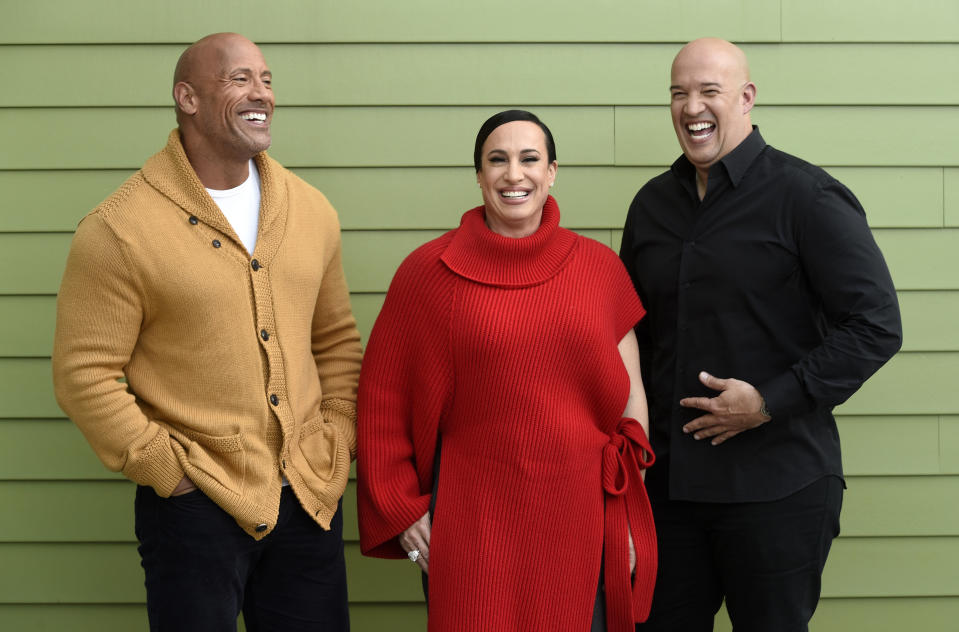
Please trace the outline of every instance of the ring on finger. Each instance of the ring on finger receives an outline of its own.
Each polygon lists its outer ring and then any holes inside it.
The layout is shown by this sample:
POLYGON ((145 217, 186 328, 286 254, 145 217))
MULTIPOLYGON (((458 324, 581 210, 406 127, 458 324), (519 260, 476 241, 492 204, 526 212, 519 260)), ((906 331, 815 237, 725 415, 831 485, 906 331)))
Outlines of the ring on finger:
POLYGON ((414 549, 409 551, 407 555, 411 562, 416 563, 420 556, 421 555, 419 549, 414 549))

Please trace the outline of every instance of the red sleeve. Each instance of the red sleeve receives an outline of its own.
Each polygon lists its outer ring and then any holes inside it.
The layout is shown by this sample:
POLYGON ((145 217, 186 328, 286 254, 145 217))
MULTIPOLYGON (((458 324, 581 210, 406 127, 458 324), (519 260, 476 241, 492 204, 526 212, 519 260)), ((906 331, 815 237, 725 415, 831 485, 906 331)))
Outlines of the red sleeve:
POLYGON ((411 254, 396 273, 370 337, 361 371, 358 395, 358 441, 357 476, 358 514, 361 548, 364 555, 399 558, 405 555, 396 537, 427 512, 432 488, 432 462, 436 445, 438 425, 449 397, 452 384, 448 342, 451 276, 442 265, 432 242, 411 254))
POLYGON ((646 311, 637 294, 633 283, 621 259, 613 253, 613 257, 608 261, 609 270, 606 274, 609 282, 615 321, 617 340, 621 340, 630 329, 634 328, 645 315, 646 311))

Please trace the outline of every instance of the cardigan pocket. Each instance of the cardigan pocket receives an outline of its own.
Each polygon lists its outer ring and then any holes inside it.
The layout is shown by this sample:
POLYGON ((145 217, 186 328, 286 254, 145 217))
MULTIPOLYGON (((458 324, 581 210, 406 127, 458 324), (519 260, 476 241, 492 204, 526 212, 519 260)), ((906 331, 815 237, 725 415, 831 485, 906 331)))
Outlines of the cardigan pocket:
POLYGON ((323 482, 327 482, 332 478, 335 468, 339 439, 339 433, 334 424, 326 423, 320 414, 306 421, 302 429, 298 447, 313 473, 323 482))
MULTIPOLYGON (((190 440, 185 444, 187 465, 184 470, 197 486, 206 491, 208 487, 198 477, 202 477, 227 491, 237 494, 242 493, 245 479, 245 455, 240 434, 221 436, 208 435, 192 429, 180 428, 180 432, 190 440)), ((212 498, 219 496, 213 489, 206 492, 212 498)))

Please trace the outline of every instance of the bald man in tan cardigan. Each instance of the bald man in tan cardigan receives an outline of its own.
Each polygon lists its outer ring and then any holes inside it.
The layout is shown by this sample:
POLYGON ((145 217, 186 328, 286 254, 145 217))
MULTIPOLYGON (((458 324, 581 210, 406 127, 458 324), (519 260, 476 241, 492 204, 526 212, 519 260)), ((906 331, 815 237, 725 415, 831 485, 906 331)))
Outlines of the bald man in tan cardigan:
POLYGON ((79 427, 105 465, 137 483, 135 514, 152 630, 234 630, 241 610, 248 630, 348 630, 340 500, 355 450, 355 394, 362 352, 342 267, 338 216, 323 195, 266 155, 274 106, 271 74, 258 47, 240 35, 226 33, 208 36, 185 50, 176 67, 173 92, 178 124, 164 148, 81 221, 74 238, 58 298, 53 370, 57 401, 79 427))

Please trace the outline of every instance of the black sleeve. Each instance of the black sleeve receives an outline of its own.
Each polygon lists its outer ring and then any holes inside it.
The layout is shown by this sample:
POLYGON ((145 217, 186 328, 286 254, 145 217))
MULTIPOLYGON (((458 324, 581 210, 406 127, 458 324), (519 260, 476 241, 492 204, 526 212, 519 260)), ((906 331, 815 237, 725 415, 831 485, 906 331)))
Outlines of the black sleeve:
POLYGON ((812 290, 819 300, 825 320, 826 335, 821 343, 787 371, 758 386, 772 414, 801 414, 814 405, 831 407, 843 403, 902 346, 902 331, 898 300, 888 268, 867 224, 864 211, 855 196, 837 180, 829 179, 811 192, 797 226, 801 266, 812 290))

